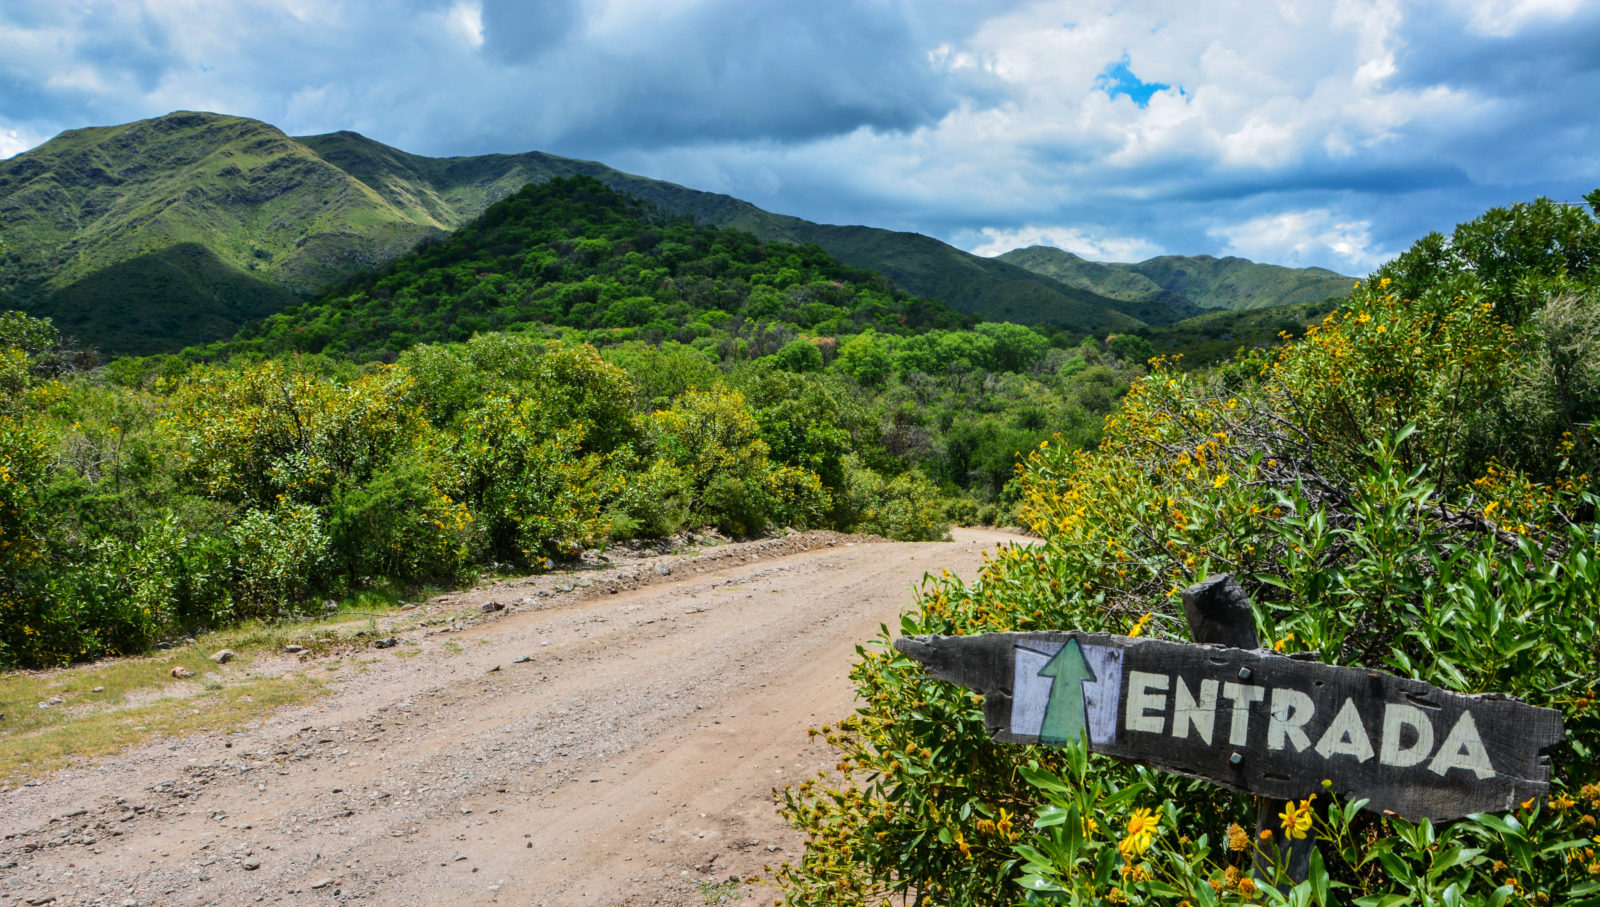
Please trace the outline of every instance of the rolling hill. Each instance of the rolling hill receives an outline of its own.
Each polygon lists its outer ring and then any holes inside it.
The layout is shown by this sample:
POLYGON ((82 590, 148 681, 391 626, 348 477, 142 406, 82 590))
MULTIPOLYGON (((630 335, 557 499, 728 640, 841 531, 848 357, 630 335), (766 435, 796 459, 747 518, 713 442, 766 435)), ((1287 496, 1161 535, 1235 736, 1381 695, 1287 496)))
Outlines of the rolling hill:
POLYGON ((925 236, 854 226, 826 226, 767 212, 740 200, 622 173, 604 165, 538 153, 451 158, 418 157, 350 132, 296 138, 257 120, 206 113, 179 112, 125 125, 74 130, 0 164, 0 218, 8 238, 0 260, 0 306, 52 318, 69 333, 109 353, 153 353, 229 336, 240 326, 319 293, 349 276, 385 263, 426 239, 454 230, 527 183, 583 174, 703 224, 740 228, 768 241, 814 242, 846 264, 883 273, 904 290, 979 316, 1095 332, 1175 321, 1194 312, 1112 299, 1000 261, 975 256, 925 236))
POLYGON ((845 265, 881 273, 902 290, 977 317, 1096 333, 1169 325, 1213 309, 1244 309, 1319 300, 1348 290, 1349 279, 1321 269, 1289 269, 1232 258, 1164 257, 1137 264, 1092 263, 1060 250, 1035 247, 984 259, 924 235, 860 226, 825 225, 766 211, 736 198, 624 173, 602 164, 534 152, 439 159, 410 154, 349 131, 294 138, 259 120, 208 113, 178 112, 134 123, 68 131, 37 148, 0 162, 0 224, 7 228, 0 252, 0 306, 53 318, 66 332, 107 353, 154 353, 228 337, 242 326, 306 299, 465 224, 522 186, 561 177, 586 176, 702 224, 743 230, 769 242, 814 243, 845 265))
POLYGON ((999 259, 1072 286, 1127 303, 1143 302, 1180 306, 1186 303, 1201 309, 1245 310, 1317 302, 1349 294, 1354 279, 1323 268, 1292 268, 1252 262, 1238 257, 1188 256, 1160 256, 1136 264, 1092 262, 1060 248, 1035 246, 1004 253, 999 259))

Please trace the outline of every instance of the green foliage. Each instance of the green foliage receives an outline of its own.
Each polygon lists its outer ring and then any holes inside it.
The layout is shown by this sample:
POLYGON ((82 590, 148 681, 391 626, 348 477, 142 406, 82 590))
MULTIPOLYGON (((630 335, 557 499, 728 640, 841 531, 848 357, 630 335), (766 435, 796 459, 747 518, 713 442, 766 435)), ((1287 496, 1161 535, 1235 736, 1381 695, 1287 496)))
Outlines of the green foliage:
POLYGON ((49 524, 41 501, 55 445, 49 435, 15 415, 0 411, 0 666, 52 662, 57 651, 81 654, 64 617, 49 599, 47 592, 49 573, 46 555, 49 524))
POLYGON ((452 474, 449 466, 438 462, 442 454, 429 448, 398 455, 362 484, 338 487, 328 508, 330 544, 352 579, 388 577, 410 584, 456 579, 467 570, 480 546, 481 533, 470 508, 439 487, 440 480, 452 474))
MULTIPOLYGON (((1005 253, 998 258, 1054 279, 1119 300, 1177 307, 1184 315, 1193 314, 1181 307, 1241 311, 1318 302, 1331 297, 1343 298, 1349 291, 1352 280, 1322 268, 1298 269, 1250 262, 1236 257, 1217 258, 1210 256, 1163 256, 1136 263, 1091 262, 1058 248, 1036 246, 1005 253)), ((1175 319, 1144 318, 1154 326, 1175 319)))
MULTIPOLYGON (((930 577, 901 633, 954 635, 1061 628, 1187 637, 1178 591, 1202 578, 1230 572, 1247 585, 1261 639, 1283 651, 1316 650, 1326 662, 1382 669, 1468 693, 1498 691, 1562 712, 1567 741, 1553 753, 1554 794, 1548 801, 1436 827, 1374 816, 1313 787, 1294 805, 1322 846, 1309 880, 1284 894, 1249 873, 1252 838, 1229 824, 1249 825, 1250 802, 1212 787, 1066 749, 992 745, 973 699, 889 648, 887 635, 862 653, 852 675, 864 706, 826 737, 841 751, 842 778, 822 776, 784 794, 784 815, 812 838, 804 859, 779 871, 789 904, 853 904, 913 894, 934 903, 1449 904, 1596 903, 1600 868, 1591 840, 1600 810, 1600 636, 1595 405, 1600 404, 1587 364, 1599 298, 1595 271, 1578 269, 1595 220, 1539 203, 1458 228, 1454 245, 1432 236, 1355 292, 1343 307, 1278 353, 1253 353, 1206 376, 1159 367, 1134 384, 1092 451, 1051 439, 1032 448, 1019 477, 1020 513, 1041 542, 997 550, 975 583, 930 577)), ((1113 350, 1081 346, 1080 380, 1113 350)))
POLYGON ((213 346, 207 353, 308 351, 386 360, 415 344, 459 341, 487 331, 542 331, 553 325, 585 331, 584 338, 610 344, 632 340, 689 342, 710 336, 754 359, 789 348, 784 360, 796 370, 821 368, 820 351, 792 345, 802 331, 824 336, 876 327, 879 331, 900 332, 930 325, 956 327, 966 320, 939 304, 911 299, 868 274, 837 263, 818 247, 763 243, 747 233, 699 226, 687 219, 674 219, 589 177, 571 177, 528 186, 490 207, 478 220, 437 243, 425 244, 377 272, 355 277, 316 302, 297 306, 246 330, 237 341, 213 346))
POLYGON ((636 404, 640 409, 651 410, 667 407, 679 394, 692 389, 707 389, 722 381, 722 374, 713 358, 691 347, 672 340, 658 346, 638 341, 631 341, 604 349, 603 355, 607 361, 627 372, 636 382, 636 404))
POLYGON ((532 561, 546 556, 571 557, 606 535, 606 527, 600 511, 613 483, 599 454, 582 452, 585 428, 581 422, 552 423, 536 398, 529 397, 516 401, 507 396, 493 396, 465 416, 447 454, 456 472, 460 497, 480 522, 493 554, 507 561, 532 561))
POLYGON ((808 495, 808 489, 795 486, 770 467, 768 457, 770 448, 760 435, 759 425, 738 390, 717 389, 685 392, 670 408, 653 413, 650 446, 655 455, 680 472, 690 496, 690 512, 694 520, 710 524, 731 535, 745 537, 765 530, 780 513, 802 515, 819 501, 794 498, 795 494, 808 495))
POLYGON ((941 496, 937 487, 914 469, 888 479, 873 470, 862 468, 853 461, 846 461, 846 485, 835 494, 836 506, 848 515, 848 523, 862 531, 904 541, 933 541, 948 538, 948 526, 943 517, 941 496))
POLYGON ((285 504, 272 510, 251 509, 231 528, 230 539, 237 550, 234 613, 239 618, 278 617, 308 610, 322 590, 327 589, 335 567, 331 543, 320 510, 308 504, 285 504))

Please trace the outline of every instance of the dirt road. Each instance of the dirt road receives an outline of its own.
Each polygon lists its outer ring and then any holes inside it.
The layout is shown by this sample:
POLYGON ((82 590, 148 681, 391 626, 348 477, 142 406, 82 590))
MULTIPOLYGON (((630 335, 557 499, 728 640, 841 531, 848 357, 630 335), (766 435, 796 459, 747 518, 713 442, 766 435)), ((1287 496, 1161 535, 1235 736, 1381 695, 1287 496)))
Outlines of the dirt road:
MULTIPOLYGON (((799 852, 800 839, 776 818, 770 790, 832 766, 836 755, 807 739, 807 727, 838 720, 853 708, 847 673, 856 647, 896 620, 923 574, 946 569, 971 579, 986 552, 1012 535, 958 529, 951 544, 870 543, 825 534, 730 546, 592 571, 577 580, 547 575, 432 601, 422 614, 478 612, 487 601, 510 605, 479 622, 421 621, 392 648, 371 651, 314 706, 289 709, 244 732, 167 740, 0 795, 0 904, 326 904, 707 904, 728 893, 738 904, 771 904, 775 893, 746 881, 799 852)), ((282 657, 284 670, 318 670, 317 662, 282 657)))

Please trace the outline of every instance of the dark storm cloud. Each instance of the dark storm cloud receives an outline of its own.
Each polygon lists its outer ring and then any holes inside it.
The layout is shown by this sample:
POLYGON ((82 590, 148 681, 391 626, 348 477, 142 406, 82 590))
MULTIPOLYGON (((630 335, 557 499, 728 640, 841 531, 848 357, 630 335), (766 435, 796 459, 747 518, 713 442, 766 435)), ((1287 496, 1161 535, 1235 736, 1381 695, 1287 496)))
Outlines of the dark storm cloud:
POLYGON ((960 102, 959 84, 931 64, 927 50, 938 38, 904 8, 889 4, 836 5, 807 2, 722 1, 702 4, 670 17, 643 12, 639 21, 571 45, 534 74, 554 90, 553 77, 574 96, 558 139, 564 147, 598 150, 619 147, 742 141, 801 142, 864 128, 901 132, 934 122, 960 102))
POLYGON ((1543 194, 1574 200, 1600 182, 1600 5, 1545 0, 1470 4, 1336 0, 1270 6, 1247 0, 1064 3, 745 0, 413 0, 403 3, 291 0, 61 2, 0 1, 0 155, 13 154, 64 130, 199 108, 259 118, 297 135, 351 129, 417 154, 460 155, 537 150, 588 158, 815 220, 915 230, 996 253, 1008 242, 1057 241, 1109 255, 1160 251, 1250 254, 1359 272, 1431 229, 1446 229, 1492 205, 1543 194))
POLYGON ((485 0, 482 6, 483 49, 490 57, 506 63, 521 63, 536 59, 548 49, 565 40, 582 21, 582 4, 576 0, 543 0, 537 3, 528 3, 521 0, 485 0))

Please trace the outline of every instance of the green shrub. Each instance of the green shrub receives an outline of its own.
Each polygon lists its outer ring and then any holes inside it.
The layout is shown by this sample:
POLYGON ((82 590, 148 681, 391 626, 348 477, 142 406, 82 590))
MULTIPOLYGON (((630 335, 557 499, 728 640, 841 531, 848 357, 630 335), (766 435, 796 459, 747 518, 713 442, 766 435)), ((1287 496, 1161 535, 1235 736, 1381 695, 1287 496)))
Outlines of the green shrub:
POLYGON ((481 526, 492 555, 504 561, 536 561, 547 557, 570 557, 606 537, 607 522, 601 511, 612 495, 617 479, 599 454, 582 453, 583 423, 551 424, 551 415, 535 400, 494 396, 466 415, 444 453, 457 477, 448 497, 465 503, 481 526))
MULTIPOLYGON (((1556 357, 1588 348, 1597 296, 1591 259, 1580 287, 1572 259, 1592 247, 1593 219, 1540 209, 1531 237, 1501 236, 1502 256, 1471 227, 1466 260, 1495 267, 1423 267, 1452 253, 1441 240, 1428 240, 1355 293, 1341 309, 1279 354, 1246 357, 1208 377, 1157 368, 1128 392, 1093 452, 1045 441, 1029 453, 1017 484, 1019 513, 1041 542, 997 550, 974 583, 932 576, 898 629, 906 635, 1073 629, 1188 638, 1177 593, 1199 579, 1231 572, 1251 594, 1259 638, 1282 651, 1317 651, 1325 662, 1381 669, 1462 692, 1503 692, 1562 712, 1567 741, 1552 753, 1553 796, 1512 811, 1435 825, 1370 815, 1343 801, 1310 823, 1322 853, 1309 881, 1284 898, 1247 873, 1250 842, 1227 829, 1251 824, 1252 802, 1214 787, 1062 748, 1003 746, 988 741, 975 695, 933 679, 882 639, 863 652, 852 674, 862 708, 824 736, 841 751, 841 775, 812 779, 783 794, 782 813, 811 839, 803 859, 778 871, 788 904, 862 904, 893 896, 959 904, 1139 903, 1590 904, 1600 899, 1600 863, 1592 846, 1600 804, 1600 523, 1594 423, 1592 383, 1575 356, 1560 370, 1556 357), (1483 418, 1517 408, 1524 423, 1514 432, 1484 430, 1483 418), (1545 242, 1552 222, 1572 241, 1545 242)), ((1484 219, 1496 231, 1521 222, 1503 212, 1484 219)))
POLYGON ((364 484, 336 490, 329 508, 328 529, 332 547, 351 580, 385 577, 411 583, 459 578, 472 560, 477 541, 476 523, 470 510, 443 490, 452 477, 425 449, 397 457, 364 484))
POLYGON ((236 550, 234 612, 237 618, 282 618, 309 610, 321 594, 334 588, 335 564, 323 519, 316 508, 302 504, 291 504, 272 510, 251 510, 231 529, 230 536, 236 550))
MULTIPOLYGON (((949 526, 939 490, 916 469, 888 479, 852 460, 848 465, 848 479, 844 495, 846 502, 844 507, 851 516, 843 528, 905 541, 929 541, 948 538, 949 526)), ((969 503, 972 514, 976 517, 976 505, 969 503)))
MULTIPOLYGON (((686 527, 690 518, 691 484, 683 471, 673 464, 656 458, 645 468, 624 477, 615 508, 626 521, 628 535, 649 538, 669 537, 686 527)), ((613 537, 620 537, 617 529, 613 529, 613 537)))

